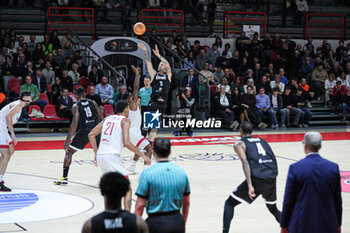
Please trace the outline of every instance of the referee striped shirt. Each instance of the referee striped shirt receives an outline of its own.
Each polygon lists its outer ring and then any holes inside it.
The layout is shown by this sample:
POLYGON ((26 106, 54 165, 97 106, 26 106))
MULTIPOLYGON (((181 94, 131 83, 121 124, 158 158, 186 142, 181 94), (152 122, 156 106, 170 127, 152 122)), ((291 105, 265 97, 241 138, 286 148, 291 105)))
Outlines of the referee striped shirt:
POLYGON ((188 178, 184 170, 178 166, 174 164, 167 161, 160 161, 151 167, 143 171, 141 174, 138 187, 136 191, 136 195, 147 199, 146 204, 146 209, 148 214, 161 213, 165 212, 178 211, 182 208, 183 200, 184 196, 190 194, 190 188, 188 178))

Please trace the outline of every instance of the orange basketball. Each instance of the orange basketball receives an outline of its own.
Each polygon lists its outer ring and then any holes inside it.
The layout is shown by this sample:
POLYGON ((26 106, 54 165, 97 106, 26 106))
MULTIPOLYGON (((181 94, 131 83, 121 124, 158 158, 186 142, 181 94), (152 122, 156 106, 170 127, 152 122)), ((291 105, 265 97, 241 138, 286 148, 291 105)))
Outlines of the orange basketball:
POLYGON ((134 33, 137 35, 142 35, 144 34, 146 30, 146 26, 141 22, 139 22, 135 24, 133 28, 134 33))

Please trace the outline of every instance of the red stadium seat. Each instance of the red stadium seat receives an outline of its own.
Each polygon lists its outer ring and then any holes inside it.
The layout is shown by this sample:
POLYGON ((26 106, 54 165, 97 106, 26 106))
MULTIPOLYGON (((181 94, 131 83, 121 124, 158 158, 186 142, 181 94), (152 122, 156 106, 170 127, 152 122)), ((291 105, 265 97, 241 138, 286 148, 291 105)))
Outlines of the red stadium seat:
POLYGON ((67 95, 73 100, 73 103, 77 102, 78 100, 77 96, 73 93, 71 93, 67 95))
POLYGON ((90 84, 90 82, 88 78, 84 77, 85 78, 81 78, 79 81, 79 84, 85 88, 89 86, 90 84))
POLYGON ((52 92, 52 85, 48 85, 48 92, 52 92))
POLYGON ((48 121, 53 121, 60 120, 60 119, 57 115, 56 111, 55 106, 48 104, 47 104, 44 109, 45 120, 46 119, 48 121))
POLYGON ((74 93, 77 89, 77 88, 82 87, 84 86, 81 85, 75 85, 73 88, 74 93))
POLYGON ((62 117, 61 120, 68 121, 69 121, 69 118, 65 117, 62 117))
POLYGON ((210 91, 216 93, 217 91, 217 85, 213 84, 211 85, 210 86, 210 91))
POLYGON ((17 94, 21 93, 20 92, 20 90, 21 84, 19 79, 14 77, 15 78, 11 78, 9 81, 9 90, 17 94))
POLYGON ((210 48, 208 45, 205 45, 202 47, 205 51, 206 52, 211 49, 210 48))
POLYGON ((48 105, 49 104, 49 100, 47 94, 43 93, 40 93, 39 96, 39 100, 42 100, 47 101, 48 105))
MULTIPOLYGON (((31 115, 32 111, 34 110, 32 109, 35 109, 40 112, 41 112, 41 110, 39 106, 37 105, 30 105, 29 108, 28 115, 31 115)), ((44 118, 39 118, 31 117, 29 118, 33 121, 43 121, 46 119, 44 118)))
POLYGON ((113 106, 109 104, 107 104, 103 106, 105 110, 105 114, 104 112, 105 117, 111 115, 115 114, 113 106))

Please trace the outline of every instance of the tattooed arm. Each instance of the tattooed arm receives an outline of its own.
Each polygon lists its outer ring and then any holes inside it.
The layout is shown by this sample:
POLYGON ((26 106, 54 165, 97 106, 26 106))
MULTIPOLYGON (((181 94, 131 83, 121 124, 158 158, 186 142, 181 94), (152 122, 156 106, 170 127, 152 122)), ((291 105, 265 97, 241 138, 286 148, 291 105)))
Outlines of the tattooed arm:
POLYGON ((155 77, 156 73, 156 72, 153 67, 150 56, 148 55, 146 47, 142 44, 138 44, 138 47, 142 49, 144 51, 145 55, 146 63, 149 75, 150 75, 151 79, 152 82, 154 77, 155 77))

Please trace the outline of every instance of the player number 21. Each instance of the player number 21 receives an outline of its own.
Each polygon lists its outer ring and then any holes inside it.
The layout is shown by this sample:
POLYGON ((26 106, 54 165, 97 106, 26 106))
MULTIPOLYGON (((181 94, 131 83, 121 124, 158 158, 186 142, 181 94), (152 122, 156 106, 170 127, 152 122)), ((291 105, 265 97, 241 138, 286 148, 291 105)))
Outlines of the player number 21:
POLYGON ((114 125, 116 123, 108 122, 107 123, 107 128, 104 133, 104 135, 111 135, 113 131, 114 125))
POLYGON ((266 156, 266 152, 262 146, 261 143, 256 143, 257 149, 259 154, 265 156, 266 156))

